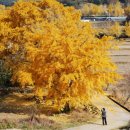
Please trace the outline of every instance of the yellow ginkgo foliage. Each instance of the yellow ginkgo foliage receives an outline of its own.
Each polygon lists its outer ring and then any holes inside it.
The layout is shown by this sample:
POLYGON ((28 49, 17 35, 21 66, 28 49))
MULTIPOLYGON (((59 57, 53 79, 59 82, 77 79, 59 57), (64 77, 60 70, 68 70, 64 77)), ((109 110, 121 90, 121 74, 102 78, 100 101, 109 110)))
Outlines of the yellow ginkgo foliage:
POLYGON ((130 22, 128 23, 126 23, 125 29, 125 33, 129 38, 130 36, 130 22))
POLYGON ((89 16, 96 15, 101 15, 105 13, 105 9, 104 9, 103 5, 98 5, 90 3, 88 4, 84 4, 84 5, 81 9, 82 15, 84 16, 88 16, 91 15, 89 16))
POLYGON ((54 0, 43 0, 34 2, 32 1, 22 1, 24 0, 18 2, 13 6, 5 10, 0 17, 0 57, 5 60, 5 65, 11 69, 13 73, 12 80, 14 82, 18 82, 23 88, 27 85, 34 85, 34 92, 41 101, 43 96, 47 97, 45 103, 51 105, 56 106, 60 109, 63 109, 66 103, 68 103, 70 107, 81 107, 91 101, 91 97, 95 94, 99 92, 103 92, 103 87, 110 83, 115 83, 119 76, 116 72, 116 67, 114 63, 112 63, 111 58, 107 55, 109 54, 108 50, 114 45, 109 38, 105 37, 101 39, 97 38, 94 30, 89 23, 85 23, 81 22, 80 17, 80 12, 71 7, 65 7, 61 4, 54 0))
POLYGON ((129 18, 130 16, 130 5, 128 6, 124 9, 125 12, 125 16, 126 14, 129 18))
POLYGON ((124 10, 120 2, 117 2, 115 5, 111 4, 108 6, 108 11, 109 15, 114 16, 123 16, 124 14, 124 10))
POLYGON ((119 37, 122 33, 122 28, 118 22, 115 23, 110 27, 108 32, 110 36, 111 35, 117 37, 119 37))

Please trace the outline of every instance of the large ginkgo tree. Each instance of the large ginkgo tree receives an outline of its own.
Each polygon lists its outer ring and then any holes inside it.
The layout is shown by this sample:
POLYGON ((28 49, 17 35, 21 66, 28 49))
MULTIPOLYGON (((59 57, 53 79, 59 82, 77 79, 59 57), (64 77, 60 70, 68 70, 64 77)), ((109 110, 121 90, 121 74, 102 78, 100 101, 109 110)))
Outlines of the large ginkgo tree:
POLYGON ((46 97, 45 103, 49 105, 55 106, 60 109, 63 109, 67 102, 70 108, 81 107, 90 102, 93 95, 100 92, 103 92, 103 87, 111 83, 115 83, 119 76, 116 72, 116 67, 109 56, 109 50, 115 44, 112 43, 110 38, 104 37, 100 39, 96 37, 96 32, 89 23, 85 23, 80 20, 81 16, 80 12, 72 7, 65 7, 60 3, 55 0, 46 0, 32 1, 27 0, 25 1, 21 0, 13 5, 13 6, 4 10, 0 14, 0 58, 4 60, 5 66, 9 68, 12 72, 12 79, 11 79, 13 83, 17 82, 23 88, 28 86, 32 84, 34 93, 42 102, 44 97, 46 97))

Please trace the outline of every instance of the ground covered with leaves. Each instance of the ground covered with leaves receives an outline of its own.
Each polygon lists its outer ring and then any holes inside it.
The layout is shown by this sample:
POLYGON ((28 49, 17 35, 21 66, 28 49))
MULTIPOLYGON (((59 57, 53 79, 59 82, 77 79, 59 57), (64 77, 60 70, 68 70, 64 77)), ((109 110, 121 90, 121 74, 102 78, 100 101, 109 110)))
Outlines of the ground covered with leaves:
POLYGON ((65 128, 66 128, 83 124, 85 124, 97 119, 99 116, 99 110, 94 106, 90 104, 89 106, 84 109, 75 109, 68 112, 67 113, 59 112, 55 109, 51 107, 46 107, 44 104, 40 105, 36 105, 36 104, 35 100, 30 100, 32 97, 31 93, 30 95, 17 93, 15 93, 17 92, 6 95, 1 95, 0 98, 0 129, 14 128, 29 129, 33 129, 58 130, 65 128))

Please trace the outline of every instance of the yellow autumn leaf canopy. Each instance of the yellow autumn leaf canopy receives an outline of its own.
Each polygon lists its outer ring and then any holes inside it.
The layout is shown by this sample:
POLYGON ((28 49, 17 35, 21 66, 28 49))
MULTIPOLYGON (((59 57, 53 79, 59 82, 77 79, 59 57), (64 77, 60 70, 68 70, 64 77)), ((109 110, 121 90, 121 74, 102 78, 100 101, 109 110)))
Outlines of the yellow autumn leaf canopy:
POLYGON ((13 71, 12 81, 20 83, 23 88, 27 85, 34 85, 34 92, 41 100, 43 96, 46 96, 46 102, 50 105, 56 106, 60 109, 64 108, 65 104, 69 103, 70 107, 82 107, 87 103, 91 101, 91 98, 95 93, 102 92, 103 87, 109 83, 113 83, 117 80, 119 76, 116 72, 116 66, 112 62, 108 54, 108 50, 111 48, 112 44, 106 36, 101 39, 97 38, 94 30, 89 23, 85 23, 81 22, 80 17, 80 12, 71 7, 65 7, 57 1, 53 0, 43 0, 39 1, 19 1, 13 6, 3 11, 0 15, 0 58, 5 60, 5 65, 9 67, 13 71))

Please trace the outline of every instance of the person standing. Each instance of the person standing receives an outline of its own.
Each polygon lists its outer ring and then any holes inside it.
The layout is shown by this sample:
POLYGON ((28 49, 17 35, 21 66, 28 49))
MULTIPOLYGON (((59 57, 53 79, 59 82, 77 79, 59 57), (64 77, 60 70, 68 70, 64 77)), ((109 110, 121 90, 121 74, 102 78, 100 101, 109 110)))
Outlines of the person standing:
POLYGON ((101 113, 102 111, 102 121, 103 125, 107 125, 106 112, 105 108, 102 108, 101 113))

